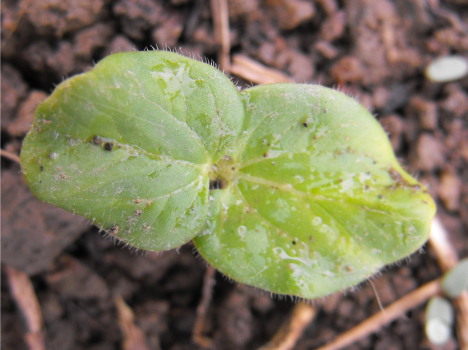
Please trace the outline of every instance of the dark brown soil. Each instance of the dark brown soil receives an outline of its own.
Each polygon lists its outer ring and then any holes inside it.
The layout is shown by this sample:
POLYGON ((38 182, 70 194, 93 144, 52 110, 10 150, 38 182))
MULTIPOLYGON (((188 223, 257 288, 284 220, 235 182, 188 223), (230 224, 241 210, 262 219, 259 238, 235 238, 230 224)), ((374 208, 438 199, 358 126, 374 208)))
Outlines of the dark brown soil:
MULTIPOLYGON (((376 115, 388 132, 393 146, 402 163, 426 185, 437 201, 439 214, 461 258, 468 255, 468 79, 442 84, 428 82, 423 70, 431 60, 442 55, 468 52, 468 7, 463 0, 434 1, 384 0, 297 0, 291 1, 229 0, 232 53, 240 53, 292 76, 296 81, 335 86, 357 98, 376 115)), ((31 276, 43 313, 47 349, 121 349, 123 339, 117 320, 114 296, 121 295, 131 308, 150 348, 179 350, 198 348, 190 341, 207 266, 194 252, 190 243, 177 251, 144 255, 133 253, 104 238, 85 220, 36 200, 23 182, 18 165, 2 157, 2 229, 1 349, 27 349, 23 337, 24 327, 10 293, 4 267, 11 266, 31 276)), ((30 125, 34 108, 63 78, 85 71, 109 53, 167 45, 215 60, 218 47, 214 40, 209 0, 60 0, 2 0, 1 148, 19 154, 22 140, 30 125)), ((230 282, 217 273, 213 299, 207 314, 206 334, 213 339, 215 349, 255 349, 270 339, 285 319, 295 302, 271 297, 263 292, 230 282)), ((369 283, 364 283, 355 290, 334 295, 318 303, 324 305, 298 342, 297 349, 312 349, 325 343, 380 310, 369 283)), ((415 253, 409 260, 385 269, 374 281, 384 306, 440 275, 439 268, 431 252, 415 253)), ((423 332, 424 308, 418 307, 372 336, 352 345, 347 349, 406 349, 429 348, 423 332)), ((458 348, 454 338, 444 349, 458 348)), ((241 86, 248 83, 239 78, 241 86)))

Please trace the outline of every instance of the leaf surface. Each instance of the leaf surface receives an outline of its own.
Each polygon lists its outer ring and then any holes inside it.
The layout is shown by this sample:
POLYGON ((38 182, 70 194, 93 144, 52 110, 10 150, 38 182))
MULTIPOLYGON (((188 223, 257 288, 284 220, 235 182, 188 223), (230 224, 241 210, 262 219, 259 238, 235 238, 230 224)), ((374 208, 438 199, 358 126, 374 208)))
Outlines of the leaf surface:
POLYGON ((31 189, 40 199, 84 216, 132 246, 149 250, 161 250, 177 247, 189 240, 198 232, 206 218, 208 191, 208 171, 237 137, 241 127, 244 107, 236 88, 220 71, 206 64, 170 52, 159 51, 155 52, 137 52, 112 55, 103 60, 91 71, 63 82, 36 111, 34 124, 24 143, 21 155, 24 176, 31 189))
POLYGON ((226 179, 226 189, 213 191, 206 227, 194 241, 201 255, 221 271, 235 280, 277 293, 313 298, 352 286, 378 271, 383 265, 394 262, 412 253, 426 241, 431 217, 434 213, 434 204, 427 192, 398 165, 386 136, 380 126, 370 114, 355 101, 340 93, 323 87, 293 84, 277 84, 256 87, 243 92, 246 109, 244 131, 235 148, 229 151, 229 161, 220 164, 219 176, 226 179))

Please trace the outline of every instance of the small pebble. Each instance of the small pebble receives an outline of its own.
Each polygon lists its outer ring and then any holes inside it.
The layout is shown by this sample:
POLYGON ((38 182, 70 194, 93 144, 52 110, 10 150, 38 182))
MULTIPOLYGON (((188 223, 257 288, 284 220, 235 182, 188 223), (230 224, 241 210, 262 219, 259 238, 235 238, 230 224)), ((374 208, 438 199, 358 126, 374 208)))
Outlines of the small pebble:
POLYGON ((464 77, 468 74, 468 61, 465 57, 459 56, 447 56, 436 59, 430 63, 426 69, 426 77, 430 80, 434 82, 440 82, 438 83, 448 82, 460 79, 464 77))
POLYGON ((445 324, 439 318, 435 318, 428 321, 426 325, 426 333, 429 339, 433 344, 438 345, 443 345, 449 341, 451 335, 451 331, 450 327, 445 324))

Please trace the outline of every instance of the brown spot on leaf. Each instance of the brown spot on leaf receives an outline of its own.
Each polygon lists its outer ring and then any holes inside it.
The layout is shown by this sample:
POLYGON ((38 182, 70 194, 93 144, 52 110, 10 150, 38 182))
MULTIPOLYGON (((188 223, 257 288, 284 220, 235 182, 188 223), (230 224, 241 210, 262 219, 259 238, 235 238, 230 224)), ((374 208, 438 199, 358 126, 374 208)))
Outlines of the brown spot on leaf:
POLYGON ((389 173, 393 180, 397 182, 399 182, 401 179, 401 174, 396 171, 395 169, 391 168, 390 167, 389 173))
POLYGON ((112 151, 113 147, 113 143, 109 142, 106 142, 104 145, 104 150, 108 151, 112 151))
POLYGON ((225 180, 221 179, 216 179, 214 180, 210 180, 209 189, 209 190, 224 189, 227 187, 227 184, 225 180))

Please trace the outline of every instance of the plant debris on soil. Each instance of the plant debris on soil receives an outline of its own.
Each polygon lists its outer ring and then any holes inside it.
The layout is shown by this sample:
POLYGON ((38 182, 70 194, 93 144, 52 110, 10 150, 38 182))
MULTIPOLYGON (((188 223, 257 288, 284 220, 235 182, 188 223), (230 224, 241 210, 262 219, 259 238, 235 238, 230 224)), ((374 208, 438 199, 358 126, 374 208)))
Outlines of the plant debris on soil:
MULTIPOLYGON (((438 57, 454 54, 468 58, 468 8, 463 0, 427 1, 391 0, 228 0, 230 56, 241 55, 276 71, 276 76, 298 82, 315 83, 337 88, 354 97, 373 112, 387 131, 393 147, 402 164, 426 186, 437 202, 439 218, 450 233, 450 239, 460 258, 468 256, 468 77, 445 83, 431 83, 424 74, 426 66, 438 57)), ((31 279, 42 313, 44 341, 47 349, 122 349, 139 348, 176 350, 203 348, 191 341, 207 265, 188 244, 179 249, 157 254, 131 251, 104 237, 87 220, 41 202, 30 193, 22 178, 19 165, 2 156, 1 200, 2 264, 1 307, 2 349, 30 349, 25 336, 28 331, 10 289, 7 267, 26 273, 31 279), (143 342, 129 342, 129 334, 134 335, 143 342)), ((113 52, 173 47, 179 52, 217 61, 220 46, 215 37, 212 12, 209 0, 30 0, 3 0, 2 5, 1 60, 1 149, 19 155, 22 139, 31 125, 35 107, 65 78, 88 70, 102 58, 113 52)), ((215 272, 215 285, 209 305, 204 316, 203 335, 210 339, 213 349, 255 349, 270 341, 289 315, 295 303, 227 280, 215 272)), ((335 294, 315 302, 318 312, 297 343, 295 349, 315 349, 379 311, 379 303, 370 284, 365 282, 352 291, 335 294)), ((405 261, 385 269, 373 282, 384 307, 423 284, 441 276, 441 270, 432 252, 426 247, 405 261)), ((420 306, 376 333, 351 345, 346 349, 436 349, 424 336, 424 307, 420 306)), ((457 349, 456 334, 443 349, 457 349)), ((251 82, 235 75, 240 87, 250 86, 251 82)))

